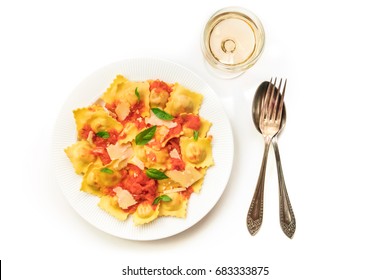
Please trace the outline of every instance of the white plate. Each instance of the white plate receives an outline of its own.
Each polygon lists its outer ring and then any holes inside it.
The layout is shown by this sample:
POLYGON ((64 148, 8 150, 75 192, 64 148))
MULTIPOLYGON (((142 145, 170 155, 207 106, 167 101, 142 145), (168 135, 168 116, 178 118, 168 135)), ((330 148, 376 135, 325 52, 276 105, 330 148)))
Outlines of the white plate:
POLYGON ((56 176, 63 192, 73 208, 87 221, 99 229, 114 236, 132 240, 153 240, 168 237, 179 233, 193 226, 209 213, 221 196, 227 184, 232 167, 234 150, 233 139, 230 123, 216 94, 205 82, 189 70, 171 62, 156 59, 142 58, 121 61, 111 64, 97 71, 81 82, 71 94, 60 112, 54 131, 53 152, 56 176), (213 138, 213 154, 215 165, 208 169, 202 189, 199 194, 192 194, 188 205, 187 218, 161 217, 149 224, 141 226, 134 226, 131 217, 125 222, 119 221, 99 208, 98 204, 99 198, 80 191, 81 177, 75 174, 72 166, 63 149, 72 144, 76 141, 76 130, 72 111, 77 108, 87 106, 97 99, 108 87, 117 74, 121 74, 131 80, 138 80, 159 79, 171 83, 177 82, 190 89, 205 95, 200 111, 200 115, 213 123, 209 133, 213 138))

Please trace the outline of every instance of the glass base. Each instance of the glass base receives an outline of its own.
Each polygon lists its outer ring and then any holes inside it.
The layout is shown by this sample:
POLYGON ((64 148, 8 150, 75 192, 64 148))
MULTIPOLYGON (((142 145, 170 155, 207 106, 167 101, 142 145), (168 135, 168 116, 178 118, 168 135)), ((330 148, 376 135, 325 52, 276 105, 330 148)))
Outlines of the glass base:
POLYGON ((230 72, 221 70, 211 66, 207 61, 206 59, 202 60, 204 61, 205 66, 209 73, 218 78, 225 79, 232 79, 236 78, 240 76, 244 73, 244 71, 238 72, 230 72))

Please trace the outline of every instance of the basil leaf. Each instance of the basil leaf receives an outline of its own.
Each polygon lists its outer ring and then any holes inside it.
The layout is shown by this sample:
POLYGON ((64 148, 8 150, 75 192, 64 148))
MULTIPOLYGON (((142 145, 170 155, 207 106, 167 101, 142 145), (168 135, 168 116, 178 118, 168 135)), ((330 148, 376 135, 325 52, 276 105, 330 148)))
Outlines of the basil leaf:
POLYGON ((173 119, 174 117, 168 113, 167 113, 164 111, 158 108, 153 108, 151 109, 156 116, 160 119, 169 121, 173 119))
POLYGON ((163 195, 156 197, 154 201, 153 200, 153 205, 157 204, 161 201, 165 202, 169 202, 172 201, 172 198, 167 195, 163 195))
POLYGON ((159 180, 163 179, 167 179, 169 177, 167 176, 162 172, 156 169, 151 168, 146 170, 146 174, 149 178, 159 180))
POLYGON ((161 200, 161 199, 160 195, 158 198, 157 196, 154 200, 152 204, 154 205, 158 204, 161 200))
POLYGON ((97 136, 104 139, 108 139, 110 136, 109 132, 105 131, 100 131, 96 133, 97 136))
POLYGON ((108 168, 104 168, 100 169, 101 172, 109 174, 113 174, 114 172, 114 171, 108 168))
POLYGON ((199 131, 197 130, 196 129, 193 133, 193 137, 195 141, 197 141, 199 136, 199 131))
POLYGON ((162 195, 160 196, 162 201, 164 202, 168 202, 172 201, 172 198, 167 195, 162 195))
POLYGON ((135 94, 137 97, 138 101, 140 101, 140 93, 138 91, 138 87, 136 87, 135 90, 135 94))
POLYGON ((145 130, 136 135, 135 141, 136 145, 144 145, 146 144, 153 138, 156 131, 157 126, 153 126, 145 130))

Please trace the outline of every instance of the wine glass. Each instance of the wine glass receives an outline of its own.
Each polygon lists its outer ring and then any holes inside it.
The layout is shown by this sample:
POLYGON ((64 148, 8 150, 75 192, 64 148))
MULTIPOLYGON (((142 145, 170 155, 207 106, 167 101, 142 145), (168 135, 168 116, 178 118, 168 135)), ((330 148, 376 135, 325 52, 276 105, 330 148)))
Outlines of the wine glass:
POLYGON ((211 68, 213 73, 222 78, 233 78, 239 76, 256 63, 260 56, 263 50, 265 41, 265 36, 264 29, 261 22, 255 14, 241 7, 228 7, 220 10, 213 14, 206 24, 204 30, 202 38, 202 51, 209 68, 211 68))

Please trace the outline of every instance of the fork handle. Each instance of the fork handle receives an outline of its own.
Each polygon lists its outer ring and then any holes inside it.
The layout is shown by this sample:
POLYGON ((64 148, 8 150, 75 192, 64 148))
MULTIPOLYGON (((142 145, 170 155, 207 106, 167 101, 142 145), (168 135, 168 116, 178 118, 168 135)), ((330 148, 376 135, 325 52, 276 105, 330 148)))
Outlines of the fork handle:
POLYGON ((283 231, 289 238, 292 238, 295 232, 296 226, 296 222, 293 210, 290 201, 287 191, 283 173, 280 156, 276 136, 272 141, 273 147, 275 154, 276 161, 278 174, 279 188, 279 208, 280 224, 283 231))
POLYGON ((264 192, 264 186, 268 154, 272 138, 266 138, 265 141, 264 151, 262 163, 261 168, 256 187, 250 206, 247 216, 247 227, 251 235, 255 235, 259 230, 261 226, 263 219, 264 192))

